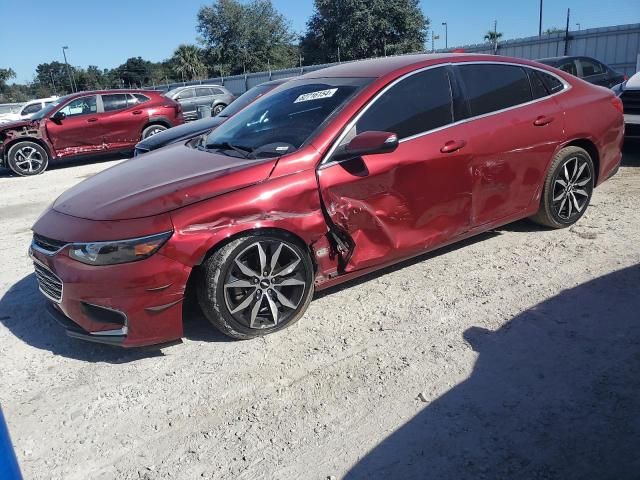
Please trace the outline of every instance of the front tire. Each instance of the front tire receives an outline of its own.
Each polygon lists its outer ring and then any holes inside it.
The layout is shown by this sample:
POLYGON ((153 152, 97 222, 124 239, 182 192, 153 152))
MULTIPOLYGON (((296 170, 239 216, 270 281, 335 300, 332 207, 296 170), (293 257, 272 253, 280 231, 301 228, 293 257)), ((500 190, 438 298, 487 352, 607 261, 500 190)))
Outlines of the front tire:
POLYGON ((49 157, 45 149, 37 143, 29 141, 23 141, 15 144, 10 147, 7 155, 9 168, 15 173, 20 176, 30 176, 40 174, 47 168, 49 157))
POLYGON ((167 127, 163 125, 157 124, 147 126, 143 131, 142 134, 142 140, 143 140, 161 132, 167 130, 167 127))
POLYGON ((588 152, 581 148, 572 146, 564 148, 558 152, 554 158, 544 185, 539 211, 531 219, 537 223, 556 229, 565 228, 574 224, 583 216, 590 202, 594 187, 595 173, 593 161, 588 152))
POLYGON ((226 107, 227 106, 223 104, 219 104, 215 106, 214 106, 212 110, 212 116, 216 116, 222 112, 226 107))
POLYGON ((313 267, 308 253, 294 242, 280 237, 268 235, 253 235, 235 240, 216 251, 204 264, 203 274, 199 281, 197 290, 199 303, 207 319, 224 334, 237 339, 247 339, 270 334, 288 327, 300 319, 308 307, 314 293, 313 267))

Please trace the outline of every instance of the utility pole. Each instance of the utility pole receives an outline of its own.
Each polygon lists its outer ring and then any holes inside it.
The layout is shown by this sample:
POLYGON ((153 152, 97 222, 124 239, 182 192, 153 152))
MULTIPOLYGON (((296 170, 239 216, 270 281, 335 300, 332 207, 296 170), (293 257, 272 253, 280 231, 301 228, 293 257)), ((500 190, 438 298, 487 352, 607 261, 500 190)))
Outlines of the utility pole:
POLYGON ((55 82, 54 77, 52 72, 50 70, 50 75, 52 82, 53 87, 54 95, 57 95, 57 91, 55 82))
POLYGON ((445 49, 448 49, 448 23, 446 22, 442 22, 442 24, 445 28, 445 49))
POLYGON ((543 6, 543 0, 540 0, 539 15, 539 36, 542 36, 542 24, 543 6))
POLYGON ((67 72, 69 77, 72 93, 76 92, 75 84, 69 64, 67 60, 66 54, 66 50, 70 47, 66 46, 63 46, 62 48, 64 60, 66 65, 67 72))
POLYGON ((567 9, 566 27, 565 32, 564 53, 565 56, 568 55, 568 48, 569 32, 570 12, 570 8, 567 9))
POLYGON ((338 63, 341 63, 340 54, 340 48, 338 45, 337 49, 337 53, 338 63))
POLYGON ((497 20, 494 20, 494 54, 497 54, 498 43, 497 32, 497 20))

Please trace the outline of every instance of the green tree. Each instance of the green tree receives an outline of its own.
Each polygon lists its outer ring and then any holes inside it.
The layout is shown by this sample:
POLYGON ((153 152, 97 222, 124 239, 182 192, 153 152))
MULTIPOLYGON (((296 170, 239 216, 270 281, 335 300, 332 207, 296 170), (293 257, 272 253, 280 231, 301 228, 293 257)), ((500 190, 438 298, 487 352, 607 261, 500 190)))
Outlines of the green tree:
POLYGON ((15 78, 16 75, 14 71, 10 68, 6 69, 4 68, 0 68, 0 88, 4 86, 7 80, 12 79, 10 78, 15 78))
POLYGON ((110 72, 112 86, 131 87, 133 88, 147 86, 153 84, 153 63, 140 57, 133 57, 126 60, 126 62, 117 67, 110 72))
POLYGON ((559 33, 564 33, 565 31, 566 30, 556 27, 551 27, 544 31, 544 34, 549 35, 559 33))
POLYGON ((201 36, 200 40, 206 50, 205 55, 211 75, 219 75, 221 70, 225 75, 264 70, 268 68, 281 68, 293 66, 296 62, 295 37, 285 17, 276 10, 270 0, 253 0, 248 3, 242 3, 237 0, 216 0, 212 5, 202 7, 199 12, 197 29, 201 36))
POLYGON ((484 36, 484 40, 491 42, 489 43, 494 43, 498 41, 501 37, 502 38, 503 34, 502 32, 488 31, 486 35, 484 36))
MULTIPOLYGON (((51 61, 53 62, 39 64, 36 68, 36 81, 42 85, 46 85, 49 86, 52 92, 56 92, 60 95, 66 94, 72 92, 71 83, 65 64, 57 61, 51 61)), ((75 69, 70 67, 71 71, 75 74, 75 69)))
POLYGON ((430 21, 421 10, 419 0, 314 0, 314 13, 307 23, 307 30, 302 40, 302 48, 306 63, 321 63, 338 60, 338 52, 341 60, 351 60, 376 56, 407 53, 424 50, 424 46, 430 21))
POLYGON ((182 44, 174 52, 173 56, 170 60, 177 75, 177 77, 186 80, 193 80, 206 75, 207 71, 202 59, 203 54, 200 48, 195 45, 188 45, 182 44))

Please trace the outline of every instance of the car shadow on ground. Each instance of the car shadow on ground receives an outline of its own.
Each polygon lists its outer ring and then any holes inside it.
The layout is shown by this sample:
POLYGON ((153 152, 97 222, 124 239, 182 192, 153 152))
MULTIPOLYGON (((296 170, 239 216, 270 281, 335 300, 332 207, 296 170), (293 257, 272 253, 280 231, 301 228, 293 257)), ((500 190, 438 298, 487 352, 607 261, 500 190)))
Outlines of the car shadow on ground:
MULTIPOLYGON (((163 356, 163 350, 157 347, 125 348, 92 343, 68 337, 65 331, 46 311, 47 301, 39 291, 34 274, 30 274, 12 286, 0 299, 0 324, 4 325, 12 334, 32 347, 50 351, 54 354, 88 362, 124 363, 150 357, 163 356)), ((223 342, 233 341, 217 331, 206 320, 196 305, 189 301, 185 307, 184 324, 184 337, 194 341, 223 342)))
MULTIPOLYGON (((42 175, 46 175, 48 171, 52 171, 60 169, 64 169, 92 164, 96 164, 118 160, 122 160, 127 159, 133 156, 133 152, 124 152, 108 153, 84 156, 76 158, 55 160, 51 161, 49 165, 42 175)), ((8 177, 22 178, 7 168, 0 167, 0 178, 10 178, 8 177)), ((99 172, 93 172, 87 176, 91 176, 99 172)))
POLYGON ((479 479, 633 479, 640 479, 640 374, 640 295, 640 268, 638 264, 569 289, 520 314, 496 331, 473 327, 464 332, 464 339, 479 355, 469 378, 433 401, 412 419, 377 445, 350 470, 344 479, 479 479))

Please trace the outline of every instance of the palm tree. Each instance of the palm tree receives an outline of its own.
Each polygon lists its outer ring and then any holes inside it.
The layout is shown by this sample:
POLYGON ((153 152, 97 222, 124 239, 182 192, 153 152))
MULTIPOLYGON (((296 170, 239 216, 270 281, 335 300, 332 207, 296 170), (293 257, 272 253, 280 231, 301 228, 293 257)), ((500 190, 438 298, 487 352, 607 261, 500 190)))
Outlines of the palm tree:
POLYGON ((494 43, 503 36, 503 33, 501 32, 488 31, 486 35, 485 34, 484 39, 492 43, 494 43))
POLYGON ((173 54, 172 61, 176 73, 186 80, 192 80, 204 75, 206 71, 206 68, 202 60, 202 52, 200 48, 194 45, 187 45, 183 44, 178 47, 173 54))

